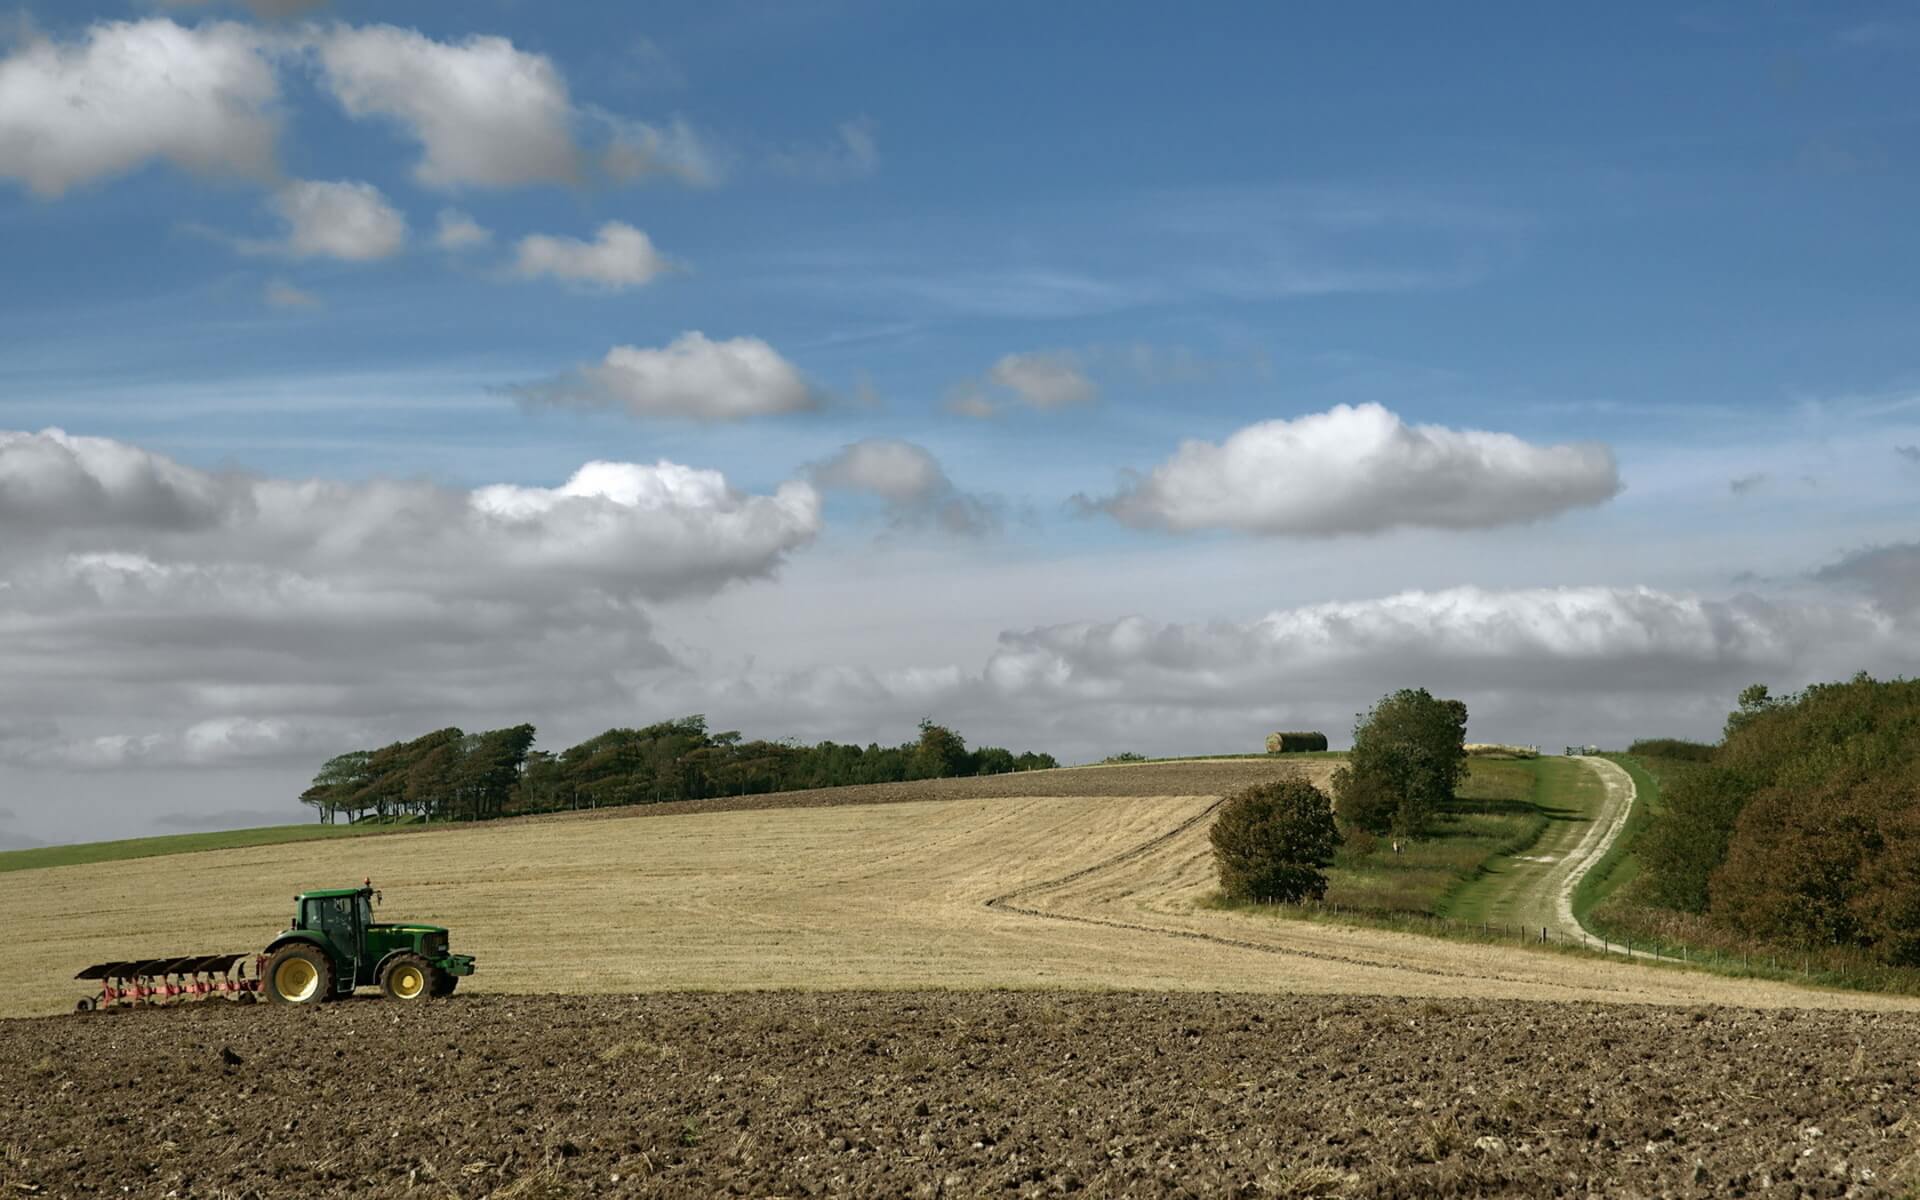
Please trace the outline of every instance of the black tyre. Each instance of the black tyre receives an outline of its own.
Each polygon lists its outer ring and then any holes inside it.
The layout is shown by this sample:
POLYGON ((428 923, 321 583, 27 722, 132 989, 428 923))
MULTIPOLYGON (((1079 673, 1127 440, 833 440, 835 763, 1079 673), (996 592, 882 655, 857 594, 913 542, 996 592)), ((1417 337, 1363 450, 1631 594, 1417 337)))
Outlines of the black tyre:
POLYGON ((423 1002, 441 995, 439 980, 442 973, 423 958, 414 954, 400 954, 393 958, 382 968, 379 981, 383 994, 389 999, 409 1003, 423 1002))
POLYGON ((81 1013, 86 1013, 94 1011, 96 1004, 95 998, 82 998, 76 1002, 75 1011, 81 1013))
POLYGON ((284 947, 268 958, 261 984, 269 1002, 280 1004, 314 1004, 330 998, 333 988, 333 965, 325 952, 312 945, 297 944, 284 947))
POLYGON ((433 993, 436 998, 443 998, 454 993, 460 977, 444 971, 437 971, 438 978, 433 993))

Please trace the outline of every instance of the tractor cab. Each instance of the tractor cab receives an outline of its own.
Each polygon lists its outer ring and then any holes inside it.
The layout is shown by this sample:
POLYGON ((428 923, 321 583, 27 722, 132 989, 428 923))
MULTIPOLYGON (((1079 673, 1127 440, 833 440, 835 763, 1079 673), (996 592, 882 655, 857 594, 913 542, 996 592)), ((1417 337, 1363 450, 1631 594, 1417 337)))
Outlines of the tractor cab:
POLYGON ((357 987, 378 985, 389 998, 411 1001, 451 995, 460 977, 473 973, 474 958, 449 953, 447 928, 433 924, 377 922, 373 910, 380 897, 368 880, 361 887, 309 891, 296 895, 294 921, 267 949, 261 975, 269 1001, 298 1004, 351 993, 357 987))

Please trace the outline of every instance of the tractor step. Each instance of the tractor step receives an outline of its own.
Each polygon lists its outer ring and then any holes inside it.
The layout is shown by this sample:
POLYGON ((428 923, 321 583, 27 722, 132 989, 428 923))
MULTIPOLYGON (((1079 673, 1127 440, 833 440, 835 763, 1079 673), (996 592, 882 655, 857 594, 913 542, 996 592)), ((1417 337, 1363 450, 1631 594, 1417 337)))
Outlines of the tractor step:
POLYGON ((252 954, 215 954, 114 961, 92 965, 77 973, 74 979, 99 982, 100 992, 77 1002, 77 1011, 204 1000, 214 998, 248 1001, 255 999, 260 987, 257 968, 254 977, 247 977, 246 960, 259 958, 252 954))

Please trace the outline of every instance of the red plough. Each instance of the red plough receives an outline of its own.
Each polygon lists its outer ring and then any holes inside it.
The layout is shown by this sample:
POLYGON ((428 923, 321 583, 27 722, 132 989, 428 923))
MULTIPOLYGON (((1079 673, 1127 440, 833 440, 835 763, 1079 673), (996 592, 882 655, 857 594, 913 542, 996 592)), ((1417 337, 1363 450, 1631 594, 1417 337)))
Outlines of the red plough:
POLYGON ((76 1011, 163 1004, 219 998, 248 1003, 253 1002, 261 986, 257 966, 254 978, 247 977, 246 962, 259 956, 251 954, 225 954, 108 962, 87 967, 74 977, 79 980, 100 982, 100 994, 77 1001, 76 1011))

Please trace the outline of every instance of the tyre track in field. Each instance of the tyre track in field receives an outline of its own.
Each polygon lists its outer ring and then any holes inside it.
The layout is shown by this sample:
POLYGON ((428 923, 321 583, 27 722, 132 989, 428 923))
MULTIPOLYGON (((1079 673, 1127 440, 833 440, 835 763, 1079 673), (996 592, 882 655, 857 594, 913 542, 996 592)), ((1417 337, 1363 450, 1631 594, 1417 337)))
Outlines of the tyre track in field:
POLYGON ((1310 950, 1201 931, 1042 909, 1020 903, 1030 897, 1075 883, 1155 853, 1195 827, 1210 819, 1226 800, 1218 796, 1206 808, 1144 842, 1112 856, 1062 876, 1032 883, 983 901, 985 908, 1031 918, 1122 930, 1199 941, 1281 957, 1319 961, 1372 970, 1396 971, 1450 980, 1475 979, 1560 988, 1577 994, 1589 991, 1590 987, 1531 977, 1519 977, 1481 972, 1452 970, 1310 950))

